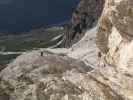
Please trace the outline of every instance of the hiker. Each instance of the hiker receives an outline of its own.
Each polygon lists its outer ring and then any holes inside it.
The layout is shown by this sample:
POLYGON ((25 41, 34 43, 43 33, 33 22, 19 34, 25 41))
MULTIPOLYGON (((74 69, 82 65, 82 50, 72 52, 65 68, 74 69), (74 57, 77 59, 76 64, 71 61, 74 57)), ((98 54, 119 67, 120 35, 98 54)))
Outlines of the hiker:
POLYGON ((101 52, 99 50, 98 55, 98 57, 101 58, 102 56, 101 52))
POLYGON ((88 14, 87 13, 83 13, 81 17, 81 29, 86 29, 87 27, 87 20, 88 14))
POLYGON ((41 50, 41 56, 43 56, 43 52, 41 50))
POLYGON ((98 66, 99 66, 102 67, 100 66, 105 67, 106 66, 105 63, 104 57, 100 51, 99 50, 97 57, 98 55, 98 66))

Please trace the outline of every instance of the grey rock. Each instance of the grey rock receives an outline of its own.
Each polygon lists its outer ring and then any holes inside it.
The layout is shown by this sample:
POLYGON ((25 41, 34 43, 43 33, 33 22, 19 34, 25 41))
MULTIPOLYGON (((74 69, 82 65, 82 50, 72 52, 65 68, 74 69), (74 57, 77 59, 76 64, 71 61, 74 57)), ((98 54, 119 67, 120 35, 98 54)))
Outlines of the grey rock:
POLYGON ((68 24, 68 26, 66 28, 66 33, 64 35, 64 42, 63 46, 66 47, 70 47, 75 43, 79 41, 84 35, 85 31, 88 30, 96 25, 100 16, 101 16, 102 11, 104 7, 104 0, 81 0, 77 8, 74 12, 72 16, 72 18, 70 24, 68 24))

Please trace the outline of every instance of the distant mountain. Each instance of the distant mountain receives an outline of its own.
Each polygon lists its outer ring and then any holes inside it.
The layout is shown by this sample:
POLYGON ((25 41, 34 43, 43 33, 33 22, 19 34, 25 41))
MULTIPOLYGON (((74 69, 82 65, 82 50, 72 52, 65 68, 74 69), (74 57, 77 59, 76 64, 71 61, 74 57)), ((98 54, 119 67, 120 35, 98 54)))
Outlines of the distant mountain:
POLYGON ((55 24, 63 22, 69 20, 71 17, 72 12, 75 7, 79 1, 80 0, 7 0, 3 1, 3 0, 0 3, 0 32, 19 32, 28 31, 30 30, 34 27, 39 27, 41 26, 55 24))

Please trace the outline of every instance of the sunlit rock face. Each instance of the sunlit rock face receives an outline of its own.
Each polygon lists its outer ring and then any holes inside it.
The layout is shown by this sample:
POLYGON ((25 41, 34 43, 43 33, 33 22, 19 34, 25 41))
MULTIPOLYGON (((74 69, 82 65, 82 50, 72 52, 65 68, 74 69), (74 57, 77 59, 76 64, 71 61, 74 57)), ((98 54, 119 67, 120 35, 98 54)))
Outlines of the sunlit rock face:
POLYGON ((82 62, 68 57, 66 56, 60 56, 55 54, 49 53, 48 52, 41 56, 39 51, 32 51, 31 53, 27 53, 20 56, 12 63, 5 69, 0 73, 0 100, 124 100, 122 96, 113 89, 115 85, 112 86, 111 82, 108 80, 112 77, 111 75, 117 73, 112 69, 104 69, 92 71, 94 70, 91 67, 87 66, 82 62))
POLYGON ((131 53, 133 49, 132 50, 133 44, 132 46, 133 34, 133 1, 131 0, 107 0, 106 3, 102 16, 99 23, 100 23, 99 31, 97 34, 97 45, 101 51, 101 52, 105 53, 107 62, 109 63, 125 70, 126 69, 131 71, 133 64, 133 57, 132 53, 131 53))
POLYGON ((79 100, 84 97, 82 97, 86 92, 85 88, 80 86, 80 83, 82 83, 84 76, 83 78, 82 74, 92 70, 92 68, 85 65, 84 63, 68 57, 66 56, 59 56, 54 54, 46 53, 42 56, 41 57, 40 52, 34 51, 31 53, 25 54, 19 57, 5 69, 0 73, 1 82, 0 83, 0 100, 79 100), (4 99, 4 97, 6 98, 8 99, 4 99))
MULTIPOLYGON (((120 95, 124 97, 124 100, 132 100, 133 98, 133 88, 131 85, 133 82, 132 78, 133 76, 133 39, 133 1, 131 0, 106 0, 105 9, 104 7, 103 13, 100 20, 99 21, 99 30, 97 34, 97 36, 96 43, 98 47, 103 54, 105 61, 112 66, 114 66, 111 68, 113 68, 117 74, 113 74, 112 72, 113 77, 112 78, 109 76, 111 82, 116 85, 117 89, 119 86, 119 91, 120 95)), ((114 85, 111 85, 111 87, 114 87, 114 85)), ((118 91, 118 89, 114 90, 117 91, 118 91)))

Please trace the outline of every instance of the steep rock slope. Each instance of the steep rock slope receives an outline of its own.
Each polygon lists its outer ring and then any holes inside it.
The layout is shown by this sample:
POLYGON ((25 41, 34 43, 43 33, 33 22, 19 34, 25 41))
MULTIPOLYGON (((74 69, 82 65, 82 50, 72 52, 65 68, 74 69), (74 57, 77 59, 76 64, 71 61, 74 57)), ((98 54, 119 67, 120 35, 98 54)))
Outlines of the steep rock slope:
POLYGON ((9 64, 9 66, 0 73, 0 100, 11 100, 133 100, 133 90, 132 83, 133 85, 132 64, 132 52, 133 48, 132 35, 132 24, 133 16, 132 18, 133 0, 106 0, 104 10, 99 23, 99 29, 95 28, 90 31, 86 32, 84 37, 77 43, 73 45, 70 49, 46 49, 42 57, 39 53, 43 50, 32 51, 25 53, 17 58, 13 63, 9 64), (97 32, 96 38, 96 42, 99 49, 102 52, 103 56, 102 58, 111 66, 107 65, 105 67, 93 65, 96 67, 92 69, 92 65, 85 64, 85 59, 94 63, 96 63, 96 61, 93 62, 91 58, 96 59, 96 55, 90 55, 96 53, 97 49, 95 43, 95 33, 97 32), (123 25, 125 29, 123 31, 123 25), (91 52, 94 51, 95 53, 91 52))
POLYGON ((64 42, 63 46, 66 47, 71 47, 72 45, 73 44, 79 41, 84 35, 85 31, 93 27, 97 24, 98 20, 101 15, 103 8, 104 4, 104 0, 81 0, 81 1, 78 6, 76 10, 73 13, 72 18, 70 23, 66 28, 67 31, 66 32, 64 36, 64 42))
POLYGON ((0 99, 3 100, 56 100, 124 100, 124 99, 119 93, 120 91, 116 92, 115 88, 118 90, 115 85, 112 86, 112 83, 108 80, 111 79, 111 74, 115 74, 117 73, 113 70, 105 68, 100 70, 100 69, 94 71, 93 72, 91 67, 87 66, 82 62, 73 59, 65 56, 61 56, 53 54, 48 53, 44 53, 44 57, 40 57, 40 53, 37 51, 33 51, 33 52, 26 54, 24 54, 16 59, 16 60, 0 73, 1 80, 0 85, 0 99))
POLYGON ((43 57, 41 57, 39 52, 34 51, 31 53, 25 54, 19 57, 11 64, 4 70, 1 72, 0 77, 2 77, 2 80, 8 80, 6 81, 2 81, 1 84, 2 86, 5 91, 4 94, 2 89, 0 89, 0 100, 2 100, 6 94, 7 93, 8 93, 10 100, 56 100, 68 98, 77 100, 77 99, 81 97, 76 97, 81 95, 82 96, 85 92, 85 90, 74 85, 74 83, 72 82, 77 82, 78 76, 72 75, 74 74, 79 75, 83 73, 85 73, 92 70, 92 69, 87 66, 82 62, 73 59, 66 56, 60 56, 53 54, 47 53, 49 52, 45 53, 43 57), (69 80, 65 79, 67 78, 71 78, 69 80), (75 81, 71 82, 71 80, 75 81))
POLYGON ((100 24, 99 31, 97 34, 97 45, 101 51, 105 55, 105 59, 109 64, 117 66, 117 67, 121 69, 118 70, 125 70, 130 71, 132 70, 133 62, 133 57, 132 53, 133 49, 133 12, 133 1, 131 0, 107 0, 106 3, 106 5, 103 12, 104 12, 100 20, 100 24))

